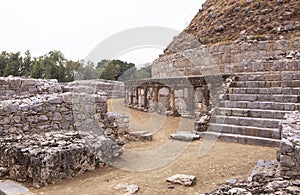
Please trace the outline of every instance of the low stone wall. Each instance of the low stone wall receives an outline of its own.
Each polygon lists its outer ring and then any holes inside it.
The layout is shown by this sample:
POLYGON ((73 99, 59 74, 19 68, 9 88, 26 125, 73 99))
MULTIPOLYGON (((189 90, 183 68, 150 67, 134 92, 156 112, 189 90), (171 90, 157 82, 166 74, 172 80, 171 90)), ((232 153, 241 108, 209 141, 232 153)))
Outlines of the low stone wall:
MULTIPOLYGON (((115 139, 121 138, 128 134, 129 122, 129 116, 124 114, 121 114, 113 112, 107 112, 106 115, 105 120, 107 124, 106 125, 107 128, 105 129, 104 134, 108 137, 115 139)), ((125 140, 117 140, 122 142, 125 140)))
POLYGON ((54 80, 34 79, 28 79, 17 77, 0 77, 0 101, 2 100, 15 99, 21 97, 29 97, 37 95, 43 95, 47 94, 60 93, 63 91, 62 86, 60 86, 57 80, 53 79, 54 80))
POLYGON ((155 78, 176 77, 181 76, 204 75, 213 75, 219 73, 238 73, 243 72, 274 71, 299 70, 299 54, 297 56, 293 56, 294 51, 299 51, 300 47, 300 39, 299 37, 292 40, 264 41, 252 41, 236 43, 217 44, 210 46, 203 45, 197 48, 185 50, 181 52, 160 57, 152 63, 152 77, 155 78), (288 61, 285 57, 289 57, 288 61), (293 58, 298 60, 292 60, 293 58))
MULTIPOLYGON (((87 170, 91 170, 101 163, 110 163, 112 159, 122 154, 122 148, 118 141, 118 136, 110 137, 105 136, 105 132, 111 128, 107 113, 107 97, 101 94, 87 93, 81 91, 81 93, 70 92, 47 95, 34 96, 25 98, 24 96, 17 99, 5 100, 0 102, 0 177, 21 181, 31 182, 36 187, 38 187, 57 182, 62 179, 71 177, 82 173, 87 170)), ((117 122, 115 129, 118 131, 120 124, 117 122)))
POLYGON ((287 176, 291 178, 300 178, 300 113, 298 112, 294 112, 294 113, 286 115, 286 120, 282 123, 281 128, 282 139, 278 153, 279 167, 279 171, 280 175, 285 176, 287 176))
POLYGON ((59 94, 47 95, 38 97, 26 98, 18 100, 6 100, 1 102, 0 109, 0 114, 1 118, 0 123, 0 132, 2 135, 30 133, 37 132, 45 132, 53 130, 73 130, 76 128, 87 127, 85 123, 91 124, 95 121, 89 121, 96 118, 95 113, 99 119, 106 113, 106 98, 98 95, 84 94, 62 93, 64 94, 59 94))
POLYGON ((76 81, 69 83, 65 86, 65 90, 70 92, 74 91, 78 92, 78 86, 79 88, 86 87, 86 90, 89 90, 89 93, 92 93, 105 92, 109 98, 123 98, 124 96, 124 83, 116 81, 112 81, 99 79, 94 79, 96 80, 88 80, 76 81))

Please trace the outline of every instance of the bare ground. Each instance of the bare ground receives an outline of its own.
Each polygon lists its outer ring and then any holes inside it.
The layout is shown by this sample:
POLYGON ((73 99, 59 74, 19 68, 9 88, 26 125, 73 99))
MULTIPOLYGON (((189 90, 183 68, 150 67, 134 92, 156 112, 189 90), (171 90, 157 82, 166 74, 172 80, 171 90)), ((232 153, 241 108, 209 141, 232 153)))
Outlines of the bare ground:
POLYGON ((137 184, 140 189, 138 194, 194 194, 197 192, 208 192, 212 190, 228 179, 233 178, 246 179, 259 159, 263 159, 270 160, 275 159, 276 148, 263 147, 199 140, 201 141, 185 142, 173 141, 169 138, 171 133, 180 130, 190 131, 193 127, 193 120, 179 118, 167 117, 156 114, 151 114, 127 109, 122 104, 122 100, 115 100, 110 101, 109 110, 124 113, 130 115, 130 129, 135 131, 138 130, 146 130, 154 133, 153 142, 132 142, 125 144, 125 150, 124 155, 111 166, 100 168, 68 180, 39 189, 31 190, 38 194, 54 195, 61 194, 65 195, 84 194, 96 195, 103 194, 123 194, 123 191, 114 189, 117 184, 122 183, 137 184), (170 184, 166 182, 166 178, 178 173, 195 175, 197 178, 196 186, 188 187, 177 185, 173 185, 174 189, 167 188, 170 184))

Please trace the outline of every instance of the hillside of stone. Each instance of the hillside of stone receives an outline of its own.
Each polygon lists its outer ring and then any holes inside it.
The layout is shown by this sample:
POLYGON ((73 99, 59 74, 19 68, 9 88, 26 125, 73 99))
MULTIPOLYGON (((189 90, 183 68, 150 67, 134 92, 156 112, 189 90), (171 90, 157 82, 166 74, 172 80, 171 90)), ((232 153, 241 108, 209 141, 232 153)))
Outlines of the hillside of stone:
POLYGON ((254 40, 270 40, 289 39, 300 36, 300 0, 207 0, 186 29, 176 37, 164 52, 164 55, 178 52, 183 50, 197 47, 201 45, 209 45, 224 42, 254 40))

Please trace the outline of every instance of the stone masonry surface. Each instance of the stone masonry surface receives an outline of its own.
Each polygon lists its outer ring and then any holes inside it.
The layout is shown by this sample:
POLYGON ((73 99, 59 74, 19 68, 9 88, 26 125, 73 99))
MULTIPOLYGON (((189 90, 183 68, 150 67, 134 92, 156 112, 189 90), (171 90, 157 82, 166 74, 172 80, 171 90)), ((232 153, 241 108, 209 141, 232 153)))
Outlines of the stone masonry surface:
POLYGON ((299 70, 299 53, 295 60, 283 58, 281 54, 285 55, 291 52, 299 50, 300 46, 300 39, 299 37, 292 40, 262 41, 248 41, 237 43, 215 44, 217 45, 208 46, 202 45, 196 48, 184 50, 177 53, 161 57, 154 61, 152 65, 152 78, 159 78, 198 75, 209 75, 225 73, 261 72, 270 71, 286 71, 299 70))
POLYGON ((278 159, 280 163, 279 169, 280 173, 282 176, 286 176, 294 178, 300 178, 300 115, 299 111, 285 115, 286 119, 281 125, 281 130, 282 138, 280 146, 278 153, 278 159))
POLYGON ((59 85, 59 84, 56 79, 51 80, 37 79, 28 79, 17 77, 0 77, 0 100, 17 99, 15 98, 25 97, 29 97, 37 95, 42 95, 56 93, 60 93, 63 91, 63 87, 59 85))
MULTIPOLYGON (((14 96, 0 102, 0 178, 7 178, 19 181, 24 181, 32 183, 34 187, 39 187, 81 174, 87 170, 93 170, 98 165, 105 163, 110 163, 112 159, 119 156, 122 152, 120 143, 117 136, 106 135, 108 129, 113 128, 113 132, 118 132, 119 121, 115 125, 111 125, 113 122, 107 114, 107 96, 103 93, 86 93, 82 91, 81 93, 71 92, 62 93, 62 87, 56 82, 43 80, 43 86, 54 86, 61 90, 54 91, 44 87, 45 94, 37 94, 14 96)), ((6 78, 3 80, 16 81, 22 81, 19 83, 27 83, 27 79, 15 78, 6 78)), ((41 80, 29 79, 34 85, 41 80)))
POLYGON ((65 86, 65 91, 80 90, 82 90, 83 87, 85 87, 85 90, 89 89, 89 93, 95 93, 101 91, 106 93, 109 98, 123 98, 125 93, 124 92, 124 83, 116 81, 112 81, 99 79, 94 79, 96 80, 79 80, 69 83, 65 86))

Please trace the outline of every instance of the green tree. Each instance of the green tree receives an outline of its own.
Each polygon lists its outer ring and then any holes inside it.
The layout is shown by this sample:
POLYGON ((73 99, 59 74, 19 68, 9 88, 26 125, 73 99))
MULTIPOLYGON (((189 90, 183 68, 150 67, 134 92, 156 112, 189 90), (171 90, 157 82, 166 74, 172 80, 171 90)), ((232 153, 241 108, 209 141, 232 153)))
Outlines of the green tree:
POLYGON ((24 58, 21 66, 20 75, 25 76, 26 76, 26 77, 30 75, 31 68, 33 64, 33 62, 31 58, 31 55, 29 50, 28 49, 25 53, 25 57, 24 58))
POLYGON ((109 63, 105 68, 103 72, 102 73, 100 78, 102 79, 111 80, 117 80, 118 78, 118 76, 120 72, 120 66, 112 63, 109 63))
POLYGON ((3 51, 0 55, 0 76, 4 76, 4 71, 7 65, 7 59, 8 53, 5 51, 3 51))
POLYGON ((11 75, 16 76, 20 76, 21 71, 20 73, 21 67, 23 62, 22 61, 22 55, 21 57, 20 52, 16 52, 18 53, 9 53, 7 56, 6 61, 6 65, 4 69, 4 76, 8 76, 11 75))
POLYGON ((78 60, 77 62, 70 60, 69 59, 66 63, 65 79, 65 82, 70 82, 75 80, 75 77, 78 72, 79 68, 80 68, 81 64, 78 60))

